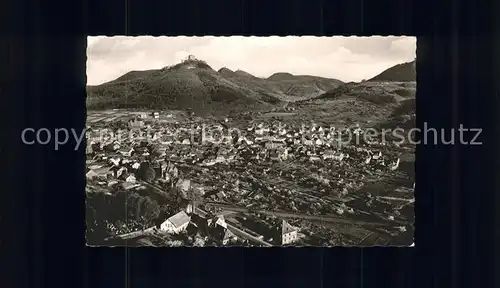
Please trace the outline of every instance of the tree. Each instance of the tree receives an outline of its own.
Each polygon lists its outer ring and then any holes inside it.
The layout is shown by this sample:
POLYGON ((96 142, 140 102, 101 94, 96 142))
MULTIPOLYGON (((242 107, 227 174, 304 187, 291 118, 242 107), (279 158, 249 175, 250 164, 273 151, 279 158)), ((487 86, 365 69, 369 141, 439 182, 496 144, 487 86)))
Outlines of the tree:
POLYGON ((157 218, 154 221, 154 225, 158 228, 160 228, 160 226, 167 218, 170 214, 170 212, 167 206, 161 206, 160 208, 159 206, 159 210, 157 218))
POLYGON ((137 212, 140 212, 137 207, 140 202, 141 197, 140 195, 136 193, 129 194, 126 201, 126 205, 123 205, 127 207, 126 216, 126 220, 131 219, 136 219, 137 212))
POLYGON ((139 197, 137 200, 136 206, 135 209, 136 209, 135 214, 135 219, 138 220, 140 219, 142 210, 142 206, 143 206, 146 199, 144 198, 146 197, 139 197))
POLYGON ((155 157, 155 158, 159 156, 160 154, 159 150, 159 146, 156 144, 152 144, 148 146, 148 150, 150 154, 151 155, 155 157))
POLYGON ((202 195, 197 191, 191 188, 186 192, 186 196, 188 200, 189 199, 193 206, 193 212, 196 207, 196 205, 202 201, 202 195))
POLYGON ((195 247, 203 247, 205 246, 205 242, 202 238, 198 237, 196 237, 194 242, 193 245, 195 247))
POLYGON ((142 204, 142 210, 143 212, 141 216, 142 216, 148 220, 148 222, 153 221, 159 217, 160 215, 160 206, 157 201, 154 200, 147 196, 145 196, 143 201, 142 204))
POLYGON ((142 162, 137 172, 137 174, 138 178, 142 180, 147 182, 151 182, 155 179, 156 175, 156 173, 155 171, 148 162, 142 162))

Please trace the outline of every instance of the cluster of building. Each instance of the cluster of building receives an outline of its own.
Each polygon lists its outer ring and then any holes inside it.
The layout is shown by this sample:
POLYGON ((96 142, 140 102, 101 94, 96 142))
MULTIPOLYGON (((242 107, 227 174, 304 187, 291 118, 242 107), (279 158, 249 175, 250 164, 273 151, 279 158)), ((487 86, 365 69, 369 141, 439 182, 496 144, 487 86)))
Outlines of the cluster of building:
MULTIPOLYGON (((200 237, 205 242, 212 240, 217 245, 232 245, 252 242, 252 237, 262 239, 262 237, 248 236, 243 235, 238 238, 238 228, 231 228, 223 215, 201 216, 192 210, 187 209, 186 211, 181 211, 167 219, 156 228, 162 233, 175 234, 180 234, 184 233, 196 237, 200 237)), ((282 220, 280 229, 275 230, 280 232, 277 239, 279 240, 281 245, 287 245, 292 244, 299 239, 298 232, 298 228, 291 225, 286 221, 282 220)))
MULTIPOLYGON (((297 124, 286 124, 275 121, 251 122, 246 125, 235 125, 239 129, 230 129, 231 120, 204 122, 173 121, 168 124, 156 120, 160 116, 154 114, 141 116, 127 122, 129 131, 134 130, 150 135, 144 138, 90 139, 87 143, 87 179, 108 187, 119 185, 126 190, 144 188, 144 177, 148 177, 147 182, 175 185, 183 191, 194 190, 207 201, 219 202, 252 209, 261 209, 293 211, 309 214, 322 213, 357 213, 353 209, 335 200, 356 191, 368 181, 384 174, 399 175, 400 154, 409 152, 404 148, 382 143, 343 143, 344 138, 362 134, 364 129, 357 127, 340 131, 328 125, 312 125, 306 128, 297 124), (144 163, 154 172, 147 176, 142 175, 144 163)), ((236 241, 238 237, 228 228, 223 218, 204 218, 191 211, 181 211, 166 220, 158 229, 173 234, 187 231, 189 226, 195 227, 221 243, 236 241)), ((296 229, 283 221, 282 232, 283 243, 297 240, 296 229)))

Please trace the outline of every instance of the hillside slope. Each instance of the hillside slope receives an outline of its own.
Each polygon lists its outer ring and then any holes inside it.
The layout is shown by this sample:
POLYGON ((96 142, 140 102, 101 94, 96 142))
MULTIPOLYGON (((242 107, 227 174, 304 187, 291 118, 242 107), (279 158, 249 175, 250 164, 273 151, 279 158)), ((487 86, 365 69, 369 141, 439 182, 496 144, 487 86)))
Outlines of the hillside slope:
POLYGON ((92 109, 129 108, 177 109, 181 110, 190 109, 197 112, 212 111, 219 109, 251 109, 272 105, 254 91, 237 85, 228 80, 222 75, 212 69, 205 62, 189 60, 177 65, 159 70, 151 70, 133 74, 128 73, 116 80, 97 86, 88 87, 87 108, 92 109))
POLYGON ((140 79, 148 77, 152 75, 156 70, 147 70, 143 71, 131 71, 127 73, 112 81, 106 83, 104 84, 116 83, 125 82, 140 79))
POLYGON ((396 109, 392 111, 391 115, 389 116, 387 120, 381 123, 381 128, 389 128, 396 127, 404 129, 405 131, 409 131, 411 129, 416 127, 416 98, 411 98, 400 102, 396 109))
POLYGON ((305 75, 294 75, 287 73, 275 73, 267 79, 267 83, 276 90, 281 91, 285 94, 291 96, 307 98, 315 97, 344 84, 341 80, 305 75))
POLYGON ((381 104, 396 103, 406 99, 415 97, 416 89, 416 82, 371 82, 367 81, 367 82, 345 84, 329 91, 315 98, 318 99, 336 99, 340 97, 349 97, 356 98, 371 102, 375 104, 381 104))
POLYGON ((407 119, 409 115, 414 115, 414 108, 416 89, 416 82, 371 82, 367 81, 359 83, 348 83, 332 89, 317 97, 310 99, 297 102, 292 105, 296 111, 313 118, 329 118, 340 121, 339 123, 347 122, 360 123, 387 123, 387 125, 397 124, 401 123, 400 119, 407 119))
POLYGON ((138 71, 132 71, 112 81, 96 86, 87 86, 87 109, 129 108, 183 109, 191 109, 196 112, 205 112, 210 113, 214 111, 255 110, 266 109, 274 105, 279 105, 284 101, 288 101, 292 98, 308 98, 319 95, 342 84, 339 80, 310 76, 292 76, 284 80, 275 79, 271 80, 256 77, 246 72, 239 70, 235 72, 227 68, 223 68, 218 71, 213 70, 208 64, 203 61, 190 58, 174 66, 156 70, 138 71))
POLYGON ((387 82, 394 81, 399 82, 416 81, 416 69, 415 65, 416 65, 415 61, 411 61, 413 62, 409 62, 396 65, 384 71, 378 75, 367 81, 389 81, 387 82))

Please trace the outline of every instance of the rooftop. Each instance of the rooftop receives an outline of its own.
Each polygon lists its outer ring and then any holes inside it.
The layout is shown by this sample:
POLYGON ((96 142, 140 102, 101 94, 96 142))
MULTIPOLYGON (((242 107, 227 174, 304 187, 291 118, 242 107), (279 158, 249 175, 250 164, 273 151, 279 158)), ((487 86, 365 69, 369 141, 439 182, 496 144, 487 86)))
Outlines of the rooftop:
POLYGON ((296 228, 292 226, 284 220, 282 222, 282 235, 296 231, 298 230, 296 228))
POLYGON ((190 221, 190 217, 183 211, 180 211, 180 212, 174 215, 167 219, 169 221, 177 228, 189 222, 190 221))
POLYGON ((103 167, 101 168, 95 169, 91 169, 94 173, 99 174, 106 174, 111 171, 110 170, 111 167, 103 167))

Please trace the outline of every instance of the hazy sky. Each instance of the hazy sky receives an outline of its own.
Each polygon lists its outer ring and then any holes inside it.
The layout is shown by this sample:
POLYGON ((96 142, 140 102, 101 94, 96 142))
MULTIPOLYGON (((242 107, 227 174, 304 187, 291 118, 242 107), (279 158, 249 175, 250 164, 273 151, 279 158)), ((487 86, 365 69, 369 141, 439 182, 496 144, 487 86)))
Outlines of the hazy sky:
POLYGON ((113 37, 88 37, 87 58, 87 84, 95 85, 113 80, 132 70, 140 70, 157 69, 178 63, 191 54, 200 59, 205 61, 215 70, 226 67, 234 71, 240 69, 259 77, 267 77, 276 72, 285 72, 334 78, 347 82, 371 78, 386 69, 396 64, 411 61, 416 57, 416 37, 410 37, 294 37, 242 37, 238 36, 226 37, 152 37, 148 36, 134 37, 117 36, 113 37))

